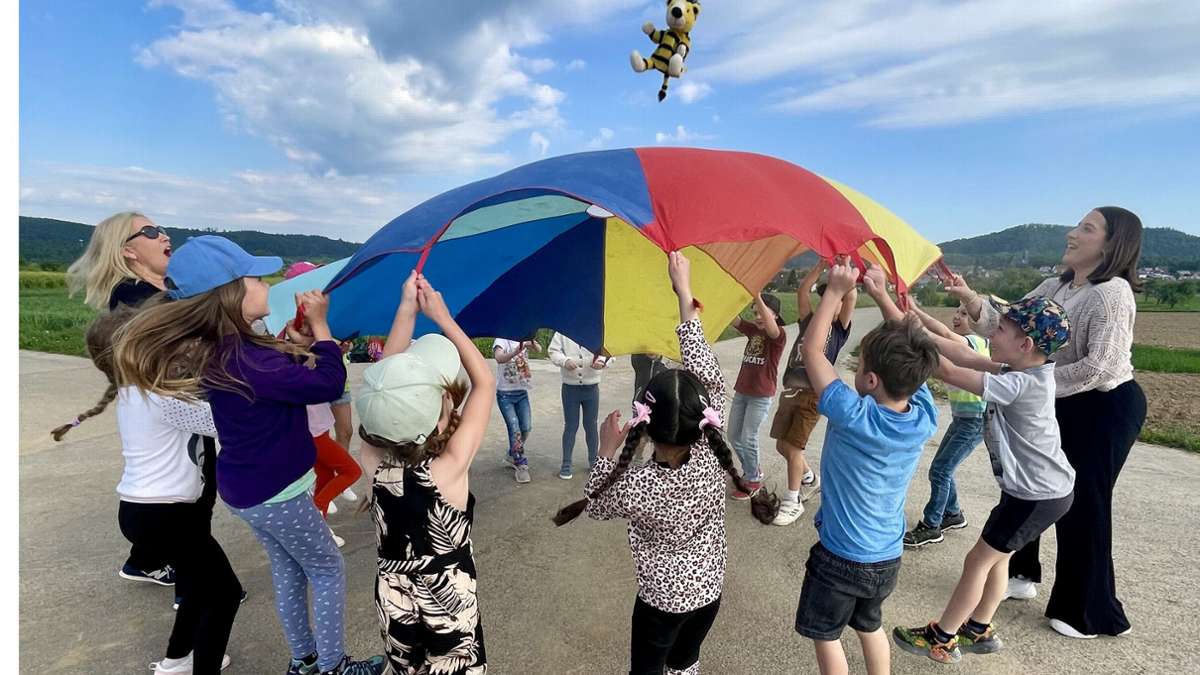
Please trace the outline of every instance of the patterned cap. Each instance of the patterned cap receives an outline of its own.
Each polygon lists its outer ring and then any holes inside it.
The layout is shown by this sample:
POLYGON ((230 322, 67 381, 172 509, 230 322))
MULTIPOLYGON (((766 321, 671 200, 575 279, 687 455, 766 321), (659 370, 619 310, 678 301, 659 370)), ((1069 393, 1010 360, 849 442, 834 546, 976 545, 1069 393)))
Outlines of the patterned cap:
POLYGON ((990 302, 1002 316, 1015 322, 1043 353, 1050 356, 1067 344, 1070 336, 1070 325, 1066 311, 1060 304, 1049 298, 1042 296, 1031 297, 1010 304, 995 296, 991 296, 990 302))

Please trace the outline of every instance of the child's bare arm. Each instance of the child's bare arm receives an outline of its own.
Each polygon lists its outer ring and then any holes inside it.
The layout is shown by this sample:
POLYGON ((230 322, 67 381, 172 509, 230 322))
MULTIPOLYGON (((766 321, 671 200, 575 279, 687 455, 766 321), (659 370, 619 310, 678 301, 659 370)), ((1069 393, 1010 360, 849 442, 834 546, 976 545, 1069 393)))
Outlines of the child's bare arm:
POLYGON ((838 263, 831 267, 826 290, 810 322, 804 337, 802 356, 809 380, 815 392, 819 395, 833 382, 838 379, 836 369, 826 356, 824 349, 834 316, 840 309, 840 304, 845 295, 854 287, 856 272, 847 263, 838 263))
POLYGON ((943 323, 927 313, 913 301, 911 309, 912 313, 920 320, 924 328, 931 333, 938 336, 955 341, 961 341, 965 342, 965 338, 955 333, 943 323))
POLYGON ((936 376, 943 381, 958 388, 982 397, 984 377, 982 371, 956 365, 943 355, 939 359, 939 366, 936 372, 936 376))
POLYGON ((799 320, 802 321, 812 314, 811 297, 812 287, 816 282, 824 268, 826 267, 826 263, 822 260, 817 263, 808 271, 797 289, 797 305, 799 312, 799 320))
POLYGON ((417 297, 417 274, 415 270, 410 273, 402 288, 402 299, 397 311, 390 331, 383 350, 383 358, 406 351, 410 345, 418 310, 417 297))
MULTIPOLYGON (((955 365, 977 371, 997 374, 1001 372, 1002 365, 975 351, 965 344, 957 339, 945 338, 934 334, 930 334, 938 350, 943 357, 955 365)), ((962 336, 954 336, 958 339, 962 336)))
POLYGON ((756 295, 754 300, 757 313, 764 318, 764 329, 770 339, 777 339, 782 331, 775 314, 766 304, 761 294, 756 295))
POLYGON ((880 310, 884 320, 904 320, 904 314, 895 303, 888 292, 886 275, 881 267, 871 265, 864 274, 863 281, 864 288, 875 301, 880 310))

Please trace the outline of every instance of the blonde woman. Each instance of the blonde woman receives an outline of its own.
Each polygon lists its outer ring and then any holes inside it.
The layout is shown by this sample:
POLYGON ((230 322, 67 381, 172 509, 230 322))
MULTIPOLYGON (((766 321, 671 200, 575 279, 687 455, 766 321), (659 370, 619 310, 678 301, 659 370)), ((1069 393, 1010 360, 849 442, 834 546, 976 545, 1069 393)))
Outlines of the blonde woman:
MULTIPOLYGON (((165 290, 164 276, 171 251, 171 240, 167 233, 140 212, 121 212, 107 218, 96 225, 86 251, 68 268, 67 281, 71 297, 83 291, 86 304, 98 310, 113 310, 122 305, 135 307, 165 290)), ((131 545, 129 557, 118 573, 121 578, 167 586, 175 586, 175 570, 166 563, 168 553, 143 543, 131 545)), ((210 438, 204 438, 204 452, 215 459, 215 446, 210 438)), ((210 498, 207 505, 210 513, 214 500, 210 498)))

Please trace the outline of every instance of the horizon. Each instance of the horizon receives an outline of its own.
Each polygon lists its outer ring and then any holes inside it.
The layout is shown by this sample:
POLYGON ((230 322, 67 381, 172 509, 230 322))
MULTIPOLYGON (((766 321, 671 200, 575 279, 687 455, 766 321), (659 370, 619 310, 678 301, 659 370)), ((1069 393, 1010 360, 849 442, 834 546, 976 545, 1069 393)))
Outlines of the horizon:
POLYGON ((733 149, 772 155, 848 184, 896 213, 930 241, 945 242, 1007 229, 997 223, 1074 223, 1098 204, 1120 204, 1138 214, 1146 227, 1168 227, 1200 236, 1190 194, 1200 175, 1191 158, 1200 153, 1200 6, 1185 0, 1160 0, 1153 12, 1134 0, 1042 6, 1010 1, 895 5, 866 0, 793 6, 773 0, 706 5, 694 31, 687 72, 657 104, 655 77, 630 71, 629 51, 648 52, 641 22, 663 23, 661 2, 619 0, 597 6, 535 0, 503 0, 460 13, 447 5, 320 3, 309 0, 172 0, 98 5, 70 0, 49 7, 23 2, 19 9, 19 214, 93 224, 119 210, 140 210, 163 224, 326 236, 359 242, 425 198, 538 159, 593 149, 671 145, 733 149))

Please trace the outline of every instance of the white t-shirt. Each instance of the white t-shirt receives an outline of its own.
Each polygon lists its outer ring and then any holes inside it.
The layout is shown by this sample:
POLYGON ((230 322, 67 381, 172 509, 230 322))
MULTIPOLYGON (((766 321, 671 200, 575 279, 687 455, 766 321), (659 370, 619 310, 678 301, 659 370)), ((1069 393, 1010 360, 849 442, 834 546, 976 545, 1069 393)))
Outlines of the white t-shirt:
MULTIPOLYGON (((497 363, 497 391, 528 391, 532 389, 531 379, 532 375, 528 362, 527 349, 523 348, 511 359, 505 363, 497 363)), ((498 350, 508 353, 519 346, 520 342, 504 339, 496 339, 493 344, 493 355, 498 350)))
POLYGON ((201 495, 203 484, 200 464, 203 460, 203 446, 200 436, 217 437, 209 405, 205 402, 188 402, 143 392, 133 386, 119 389, 116 406, 117 424, 122 443, 124 470, 116 490, 123 501, 138 503, 194 503, 201 495))
POLYGON ((1049 363, 1023 371, 1011 371, 996 375, 985 373, 982 399, 986 401, 984 441, 990 455, 993 471, 1002 491, 1016 498, 1035 501, 1061 498, 1073 493, 1075 474, 1062 449, 1060 432, 1055 410, 1055 364, 1049 363))
POLYGON ((335 426, 336 421, 332 411, 330 402, 321 404, 311 405, 306 406, 309 430, 311 435, 315 438, 327 432, 335 426))

